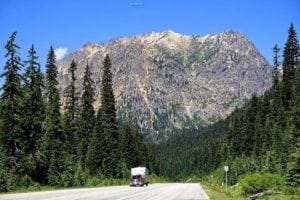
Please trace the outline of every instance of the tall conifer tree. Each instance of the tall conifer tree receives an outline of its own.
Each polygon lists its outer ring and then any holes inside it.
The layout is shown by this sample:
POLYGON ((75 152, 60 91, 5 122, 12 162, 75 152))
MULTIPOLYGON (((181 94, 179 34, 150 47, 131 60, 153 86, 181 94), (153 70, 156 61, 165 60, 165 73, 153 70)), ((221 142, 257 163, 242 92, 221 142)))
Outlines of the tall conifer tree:
POLYGON ((83 80, 83 92, 81 97, 80 114, 80 120, 79 118, 80 129, 78 135, 80 141, 79 142, 78 150, 79 160, 82 166, 84 167, 85 165, 85 161, 86 155, 88 148, 89 143, 92 136, 93 131, 95 122, 95 112, 93 107, 94 99, 95 92, 94 91, 93 85, 94 83, 91 77, 91 72, 88 64, 87 63, 85 70, 85 72, 83 80))
POLYGON ((101 90, 101 101, 102 119, 103 133, 104 131, 103 144, 107 147, 104 149, 108 149, 107 155, 104 161, 103 160, 103 165, 105 169, 105 175, 108 177, 117 177, 121 176, 119 168, 120 160, 120 155, 118 142, 119 136, 117 128, 116 119, 116 115, 115 100, 113 92, 112 84, 111 61, 107 54, 103 62, 103 72, 101 90))
POLYGON ((59 92, 57 87, 58 85, 57 77, 58 73, 55 58, 55 54, 53 49, 51 45, 48 55, 46 66, 46 95, 47 99, 46 116, 46 132, 44 144, 45 152, 44 158, 47 164, 48 169, 47 172, 48 183, 51 185, 57 185, 61 184, 61 175, 64 170, 64 160, 66 156, 64 146, 65 138, 62 131, 61 121, 60 106, 59 92))
POLYGON ((23 109, 22 116, 22 127, 24 146, 24 150, 26 154, 28 163, 25 167, 32 179, 36 181, 39 179, 36 167, 37 167, 37 152, 44 132, 43 128, 43 124, 45 116, 45 110, 42 92, 44 86, 43 79, 43 75, 41 72, 40 65, 37 61, 38 57, 37 58, 36 52, 33 45, 28 52, 28 59, 29 60, 25 61, 26 69, 24 76, 24 82, 25 80, 24 89, 24 94, 25 92, 22 108, 23 109))
POLYGON ((22 167, 23 153, 21 149, 23 145, 22 134, 20 125, 22 109, 21 111, 21 103, 23 96, 22 83, 23 79, 20 73, 20 71, 23 65, 19 56, 18 52, 19 46, 15 43, 16 33, 15 31, 9 38, 8 42, 6 43, 5 48, 7 52, 5 56, 7 60, 4 67, 4 71, 1 76, 5 78, 4 83, 2 87, 1 102, 1 118, 2 122, 0 136, 0 140, 3 146, 4 153, 7 157, 8 167, 15 173, 20 174, 23 170, 19 167, 22 167))
POLYGON ((297 62, 299 55, 299 46, 297 38, 297 34, 292 23, 291 25, 288 32, 288 39, 285 45, 283 56, 283 101, 285 108, 289 108, 290 101, 292 101, 292 86, 295 75, 295 71, 297 62))
POLYGON ((273 77, 273 87, 272 92, 273 90, 272 99, 273 99, 272 104, 272 115, 276 117, 278 113, 279 108, 282 106, 281 89, 279 81, 279 64, 280 66, 279 59, 279 54, 280 50, 276 44, 273 49, 274 55, 273 62, 274 60, 273 77))
POLYGON ((75 61, 73 60, 72 60, 70 65, 69 72, 71 77, 71 81, 69 85, 65 88, 64 94, 66 99, 66 102, 64 110, 64 119, 63 117, 64 125, 63 123, 64 127, 63 126, 65 137, 66 135, 66 147, 68 152, 70 156, 74 157, 76 153, 77 137, 78 127, 79 129, 78 122, 78 95, 76 91, 75 83, 77 79, 75 73, 77 69, 77 65, 75 61))
POLYGON ((98 109, 94 130, 91 139, 88 149, 87 155, 86 158, 86 165, 89 170, 90 174, 95 175, 101 175, 99 174, 105 175, 104 165, 103 161, 104 162, 107 156, 107 152, 111 151, 110 150, 107 145, 104 144, 105 141, 102 123, 102 113, 101 109, 98 109))

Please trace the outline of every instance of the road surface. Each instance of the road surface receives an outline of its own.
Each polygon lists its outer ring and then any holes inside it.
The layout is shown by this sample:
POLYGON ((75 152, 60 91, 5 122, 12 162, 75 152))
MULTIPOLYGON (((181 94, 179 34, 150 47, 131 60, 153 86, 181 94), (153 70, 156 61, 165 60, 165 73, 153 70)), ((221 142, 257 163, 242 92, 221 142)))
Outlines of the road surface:
POLYGON ((199 184, 193 183, 169 183, 165 184, 151 184, 147 187, 133 187, 125 186, 103 187, 95 188, 73 189, 58 190, 54 191, 36 192, 27 193, 9 194, 0 194, 0 200, 207 200, 209 199, 205 192, 199 184))

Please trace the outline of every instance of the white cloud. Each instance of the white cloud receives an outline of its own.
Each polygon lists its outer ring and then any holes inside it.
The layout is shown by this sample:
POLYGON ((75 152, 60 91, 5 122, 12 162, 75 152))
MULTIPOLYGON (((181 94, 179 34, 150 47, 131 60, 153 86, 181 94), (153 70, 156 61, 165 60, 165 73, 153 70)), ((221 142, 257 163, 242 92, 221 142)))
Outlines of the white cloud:
POLYGON ((60 47, 54 50, 57 60, 60 60, 61 59, 67 54, 68 48, 64 48, 60 47))

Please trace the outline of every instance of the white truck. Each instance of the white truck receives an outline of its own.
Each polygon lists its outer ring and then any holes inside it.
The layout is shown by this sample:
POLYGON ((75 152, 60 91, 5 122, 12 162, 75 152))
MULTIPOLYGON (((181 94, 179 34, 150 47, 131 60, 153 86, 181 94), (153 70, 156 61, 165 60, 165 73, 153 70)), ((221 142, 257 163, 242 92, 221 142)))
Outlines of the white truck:
POLYGON ((137 167, 135 168, 131 168, 131 177, 130 186, 146 186, 144 185, 148 186, 148 169, 145 167, 137 167))

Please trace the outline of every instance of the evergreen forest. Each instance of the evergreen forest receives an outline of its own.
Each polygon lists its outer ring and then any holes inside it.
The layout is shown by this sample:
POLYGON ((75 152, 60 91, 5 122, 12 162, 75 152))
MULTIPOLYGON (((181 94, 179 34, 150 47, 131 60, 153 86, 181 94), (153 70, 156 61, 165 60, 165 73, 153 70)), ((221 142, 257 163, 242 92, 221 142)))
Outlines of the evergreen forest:
POLYGON ((166 140, 156 144, 144 140, 142 136, 130 121, 118 122, 117 120, 111 68, 113 64, 108 54, 104 57, 102 68, 101 95, 101 106, 95 110, 95 90, 89 63, 84 66, 85 70, 82 87, 82 93, 78 92, 76 86, 77 79, 76 74, 77 67, 76 59, 71 62, 68 71, 70 79, 69 84, 64 91, 59 91, 57 63, 53 47, 49 48, 44 74, 42 71, 34 45, 29 48, 27 57, 22 60, 19 54, 19 47, 16 42, 17 32, 12 33, 5 46, 6 51, 4 71, 1 75, 3 82, 0 95, 0 192, 14 191, 21 187, 28 187, 34 185, 43 185, 57 187, 74 187, 85 186, 101 180, 113 180, 124 179, 129 181, 130 168, 138 166, 146 166, 151 173, 163 177, 169 181, 193 181, 214 180, 218 182, 225 182, 224 167, 229 165, 228 184, 233 185, 239 182, 241 177, 248 174, 275 174, 283 177, 285 186, 299 188, 300 182, 300 55, 299 44, 295 28, 292 23, 288 31, 286 43, 282 50, 276 45, 273 49, 274 55, 273 84, 271 88, 261 96, 255 94, 241 107, 236 108, 234 112, 226 118, 208 126, 197 129, 184 129, 172 135, 166 140))

